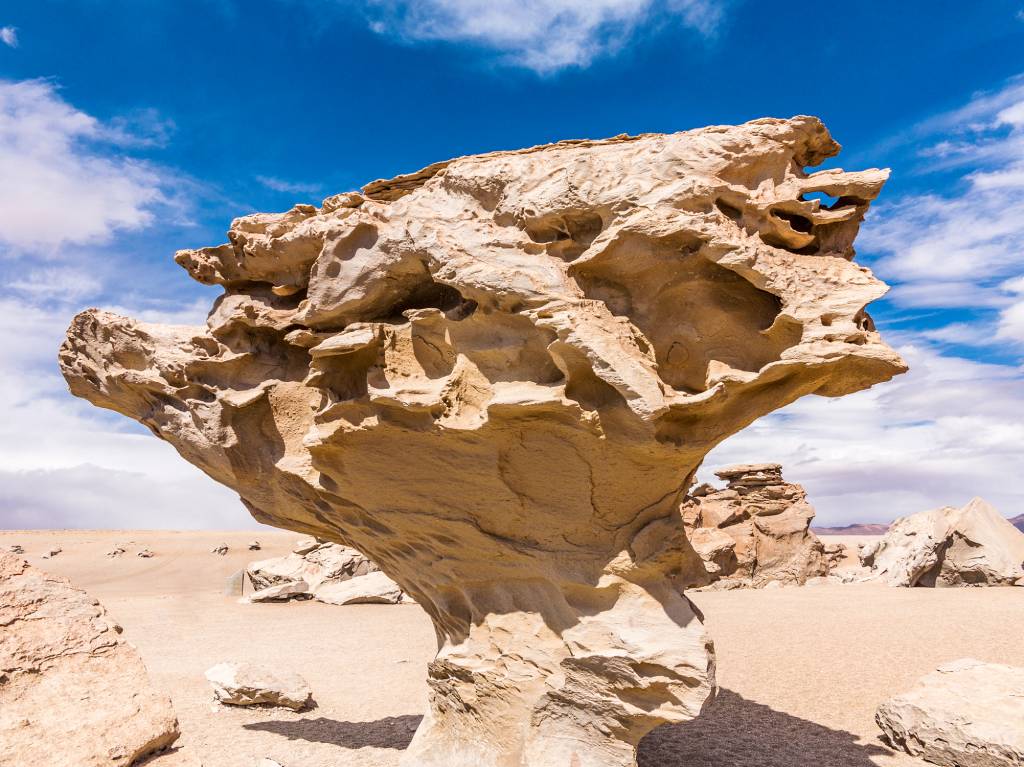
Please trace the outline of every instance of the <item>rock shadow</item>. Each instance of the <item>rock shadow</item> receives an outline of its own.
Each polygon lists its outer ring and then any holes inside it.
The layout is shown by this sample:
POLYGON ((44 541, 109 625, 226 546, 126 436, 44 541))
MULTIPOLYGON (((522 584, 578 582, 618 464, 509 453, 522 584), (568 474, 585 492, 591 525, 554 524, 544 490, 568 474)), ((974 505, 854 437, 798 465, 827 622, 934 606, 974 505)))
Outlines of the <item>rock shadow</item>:
POLYGON ((386 717, 375 721, 359 722, 342 721, 321 717, 315 719, 275 720, 245 724, 242 728, 274 733, 292 740, 305 740, 310 742, 327 743, 351 749, 370 747, 402 750, 407 748, 423 717, 419 715, 403 715, 395 717, 386 717))
POLYGON ((882 745, 858 743, 859 736, 846 731, 834 729, 784 713, 746 699, 728 689, 721 689, 716 699, 701 716, 690 722, 659 727, 641 741, 638 751, 638 767, 878 767, 871 757, 893 753, 882 745))

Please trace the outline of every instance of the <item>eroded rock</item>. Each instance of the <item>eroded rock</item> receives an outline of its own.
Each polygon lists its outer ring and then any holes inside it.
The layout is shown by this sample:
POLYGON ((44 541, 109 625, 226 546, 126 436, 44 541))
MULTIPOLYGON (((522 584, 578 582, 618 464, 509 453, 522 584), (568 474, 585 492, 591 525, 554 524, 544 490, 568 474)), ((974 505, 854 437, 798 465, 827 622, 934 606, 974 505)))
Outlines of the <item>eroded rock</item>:
POLYGON ((969 659, 963 659, 945 665, 925 676, 908 692, 896 696, 880 706, 876 714, 876 721, 891 745, 912 755, 944 767, 1019 767, 1024 764, 1024 669, 969 659))
POLYGON ((251 562, 245 570, 254 588, 259 591, 289 583, 304 582, 309 596, 322 584, 329 582, 339 582, 377 571, 377 566, 361 553, 349 547, 334 543, 318 543, 312 547, 301 546, 303 553, 293 553, 287 556, 251 562))
POLYGON ((127 767, 147 755, 171 745, 179 737, 178 724, 169 699, 153 690, 138 651, 120 637, 121 628, 111 620, 103 606, 63 578, 47 574, 13 555, 0 555, 0 763, 7 765, 36 765, 50 767, 127 767))
POLYGON ((399 585, 381 571, 342 581, 334 581, 322 584, 313 591, 313 597, 318 601, 329 604, 342 605, 370 603, 383 604, 397 604, 403 601, 403 593, 399 585))
POLYGON ((897 519, 884 537, 860 547, 861 564, 870 569, 873 578, 898 587, 924 586, 928 587, 1024 585, 1024 535, 981 498, 975 498, 962 508, 945 507, 897 519))
POLYGON ((902 360, 881 341, 863 307, 887 288, 854 260, 853 237, 888 172, 807 171, 840 149, 816 118, 798 117, 661 135, 570 142, 452 160, 281 214, 256 214, 233 221, 227 245, 178 253, 177 260, 200 282, 224 286, 205 327, 163 327, 92 309, 75 317, 59 359, 73 393, 139 420, 212 477, 236 490, 257 520, 359 549, 420 603, 434 621, 441 649, 429 668, 430 708, 403 759, 408 766, 622 767, 634 764, 634 744, 656 725, 696 717, 715 686, 712 645, 681 586, 705 568, 687 538, 678 504, 711 447, 760 416, 809 393, 840 397, 904 371, 902 360), (830 208, 807 196, 817 191, 837 198, 830 208))
POLYGON ((300 675, 289 672, 283 672, 249 663, 224 662, 210 668, 205 674, 213 689, 215 698, 223 704, 239 706, 262 705, 286 707, 297 711, 303 709, 310 702, 312 695, 308 684, 300 675))
POLYGON ((809 529, 814 512, 801 485, 784 482, 779 464, 753 464, 728 467, 715 473, 728 484, 720 490, 705 484, 694 489, 682 504, 683 520, 694 548, 703 560, 707 575, 714 588, 764 587, 772 583, 803 585, 808 579, 826 576, 829 571, 829 560, 822 542, 809 529))

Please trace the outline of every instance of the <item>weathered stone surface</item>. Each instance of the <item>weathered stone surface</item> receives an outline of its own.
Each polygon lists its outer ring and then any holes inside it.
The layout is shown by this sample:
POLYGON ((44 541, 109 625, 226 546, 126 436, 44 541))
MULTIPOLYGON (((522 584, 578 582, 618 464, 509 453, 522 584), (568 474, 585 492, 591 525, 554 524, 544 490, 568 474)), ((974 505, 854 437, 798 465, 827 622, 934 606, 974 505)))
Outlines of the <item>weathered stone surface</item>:
POLYGON ((295 581, 287 581, 274 584, 256 591, 238 601, 245 603, 278 602, 287 601, 294 598, 307 599, 312 596, 309 584, 302 579, 295 581))
POLYGON ((980 498, 975 498, 962 508, 945 507, 912 515, 896 520, 883 538, 865 545, 859 550, 862 565, 871 569, 872 577, 896 587, 926 586, 930 587, 1024 585, 1024 534, 1017 530, 990 505, 980 498))
MULTIPOLYGON (((828 575, 829 567, 823 543, 808 529, 815 513, 802 486, 784 482, 779 464, 754 464, 729 467, 715 473, 728 484, 721 491, 705 484, 694 489, 682 503, 682 517, 692 544, 703 561, 712 588, 764 587, 771 583, 802 585, 809 579, 828 575)), ((693 585, 700 585, 707 580, 699 580, 693 585)))
POLYGON ((250 563, 246 570, 253 587, 258 590, 291 582, 304 581, 311 592, 325 582, 338 582, 365 575, 378 570, 377 566, 361 553, 349 547, 334 543, 319 543, 311 548, 304 547, 304 554, 293 553, 284 557, 273 558, 250 563))
POLYGON ((237 663, 225 662, 210 668, 205 674, 213 689, 215 698, 223 704, 240 706, 265 705, 286 707, 297 711, 303 709, 309 702, 312 696, 309 686, 300 675, 289 672, 279 672, 272 669, 248 663, 237 663))
POLYGON ((400 587, 390 578, 380 571, 343 581, 333 581, 322 584, 313 591, 313 595, 316 600, 329 604, 342 605, 365 603, 396 604, 402 602, 403 593, 400 587))
POLYGON ((120 637, 121 630, 98 602, 63 579, 30 566, 19 557, 0 554, 0 766, 38 765, 48 767, 127 767, 148 754, 169 746, 178 738, 178 725, 169 699, 153 690, 137 650, 120 637))
POLYGON ((972 659, 962 659, 943 666, 922 678, 912 690, 894 697, 879 707, 875 719, 891 745, 942 767, 1019 767, 1024 764, 1024 668, 986 663, 972 659))
POLYGON ((441 647, 430 667, 430 708, 404 758, 408 766, 622 767, 634 763, 634 744, 653 727, 697 715, 714 687, 712 647, 680 586, 705 568, 687 539, 678 504, 711 447, 765 413, 810 393, 836 397, 889 379, 905 365, 880 339, 863 308, 886 287, 851 259, 858 226, 888 172, 807 171, 840 149, 816 118, 796 117, 662 135, 579 141, 457 159, 282 214, 245 216, 232 224, 227 245, 179 253, 177 259, 198 281, 225 287, 204 328, 154 325, 91 309, 74 319, 59 359, 73 393, 139 420, 213 478, 235 489, 258 520, 354 547, 372 559, 431 615, 441 647), (831 208, 803 197, 816 191, 838 198, 831 208))

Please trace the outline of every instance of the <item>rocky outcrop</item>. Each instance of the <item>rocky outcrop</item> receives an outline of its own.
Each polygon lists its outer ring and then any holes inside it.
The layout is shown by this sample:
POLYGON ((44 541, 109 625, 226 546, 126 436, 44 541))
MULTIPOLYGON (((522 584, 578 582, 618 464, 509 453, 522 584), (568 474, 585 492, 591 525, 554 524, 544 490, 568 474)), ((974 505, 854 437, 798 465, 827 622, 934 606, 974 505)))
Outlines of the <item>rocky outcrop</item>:
POLYGON ((875 718, 887 741, 896 748, 943 767, 1019 767, 1024 764, 1024 669, 965 658, 945 665, 922 678, 912 690, 894 697, 879 707, 875 718))
POLYGON ((829 561, 822 542, 808 529, 815 513, 800 485, 784 482, 779 464, 754 464, 728 467, 715 473, 728 484, 722 490, 706 484, 698 486, 684 499, 681 509, 683 522, 694 548, 702 558, 708 577, 695 586, 711 580, 713 588, 763 587, 771 583, 803 585, 808 579, 828 575, 829 561))
POLYGON ((759 417, 806 394, 840 396, 891 378, 905 366, 877 335, 864 307, 886 288, 852 258, 858 225, 887 177, 885 170, 805 172, 840 150, 817 118, 795 117, 662 135, 579 141, 457 159, 279 214, 255 214, 233 221, 227 245, 180 252, 176 259, 197 281, 224 287, 204 327, 163 326, 91 309, 74 318, 59 360, 73 393, 138 420, 213 478, 235 489, 257 520, 356 548, 368 556, 431 615, 441 648, 429 668, 430 708, 403 759, 408 766, 623 767, 634 763, 634 745, 652 727, 697 716, 714 687, 712 646, 681 586, 705 568, 688 540, 678 504, 710 448, 759 417), (828 207, 809 197, 818 191, 837 199, 828 207))
POLYGON ((912 515, 896 520, 883 538, 862 546, 860 556, 862 565, 870 569, 872 578, 896 587, 924 587, 1024 585, 1024 534, 1017 530, 990 505, 980 498, 975 498, 962 508, 945 507, 912 515))
POLYGON ((179 735, 178 724, 169 699, 153 690, 138 652, 121 638, 121 629, 98 602, 63 579, 30 566, 19 557, 0 554, 0 764, 57 767, 125 767, 172 744, 179 735))
POLYGON ((306 583, 308 590, 313 591, 323 583, 343 581, 377 571, 378 567, 360 552, 340 544, 324 542, 311 547, 300 545, 302 553, 293 553, 286 556, 253 562, 247 566, 246 573, 255 590, 262 590, 274 586, 301 581, 306 583))
POLYGON ((212 687, 216 700, 226 705, 244 706, 259 705, 286 707, 298 711, 306 707, 312 696, 309 686, 300 675, 289 672, 283 672, 249 663, 238 663, 224 662, 208 669, 205 674, 212 687))

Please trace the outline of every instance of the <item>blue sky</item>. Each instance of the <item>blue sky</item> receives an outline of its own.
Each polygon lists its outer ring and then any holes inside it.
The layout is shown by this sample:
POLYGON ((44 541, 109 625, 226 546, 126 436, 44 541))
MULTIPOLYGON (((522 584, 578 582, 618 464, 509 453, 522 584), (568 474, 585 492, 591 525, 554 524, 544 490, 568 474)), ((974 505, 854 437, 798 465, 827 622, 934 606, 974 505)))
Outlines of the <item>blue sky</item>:
POLYGON ((0 300, 0 527, 236 527, 251 524, 240 503, 135 426, 69 398, 55 369, 55 349, 72 314, 94 304, 153 319, 199 323, 216 292, 193 283, 170 259, 175 249, 220 243, 231 217, 259 210, 282 210, 453 156, 574 138, 690 128, 767 116, 818 114, 845 148, 834 164, 853 170, 888 165, 894 173, 859 239, 860 258, 895 288, 870 310, 889 341, 903 351, 913 371, 893 383, 841 400, 805 399, 723 444, 707 464, 776 459, 811 492, 822 523, 877 520, 983 495, 1009 515, 1024 513, 1024 490, 1014 481, 1024 459, 1024 1, 822 4, 643 0, 38 0, 0 5, 0 273, 6 288, 0 300))

